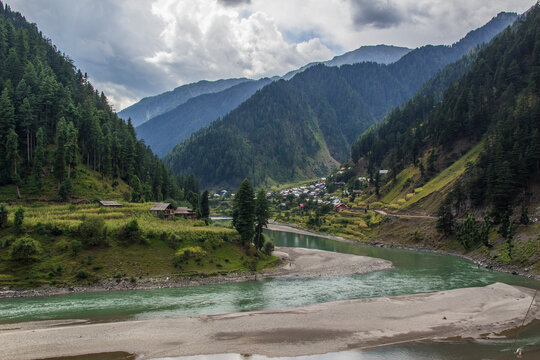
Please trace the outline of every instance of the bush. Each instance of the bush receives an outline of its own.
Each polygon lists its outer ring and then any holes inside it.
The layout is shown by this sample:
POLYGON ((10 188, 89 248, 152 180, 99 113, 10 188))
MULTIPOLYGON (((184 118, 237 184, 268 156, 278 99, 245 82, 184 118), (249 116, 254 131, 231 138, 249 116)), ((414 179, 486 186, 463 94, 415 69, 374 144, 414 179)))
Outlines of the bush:
POLYGON ((71 179, 65 179, 61 184, 59 190, 59 194, 62 201, 65 202, 70 196, 73 190, 72 184, 70 180, 71 179))
POLYGON ((205 256, 207 255, 206 251, 204 251, 201 247, 197 246, 193 247, 189 247, 178 250, 175 254, 175 260, 181 261, 190 260, 188 259, 193 258, 196 260, 200 260, 205 256))
POLYGON ((76 240, 72 240, 70 243, 70 248, 73 254, 74 255, 76 256, 82 249, 82 244, 80 241, 76 240))
POLYGON ((103 244, 107 240, 104 237, 106 227, 105 226, 105 220, 100 216, 94 216, 84 217, 79 229, 79 233, 85 245, 90 246, 95 246, 103 244))
POLYGON ((274 242, 270 239, 265 237, 265 239, 262 250, 264 254, 269 255, 274 251, 274 242))
POLYGON ((14 226, 16 231, 18 232, 22 232, 24 219, 25 208, 21 206, 16 211, 14 215, 14 226))
POLYGON ((136 219, 133 219, 124 226, 121 230, 119 235, 122 240, 129 244, 140 243, 142 242, 142 232, 140 228, 136 219))
POLYGON ((34 261, 37 254, 39 254, 40 248, 39 243, 27 235, 16 240, 11 247, 9 255, 11 259, 15 261, 26 262, 26 263, 34 261))
POLYGON ((79 270, 76 274, 76 278, 79 280, 83 280, 88 278, 89 276, 89 274, 84 270, 79 270))

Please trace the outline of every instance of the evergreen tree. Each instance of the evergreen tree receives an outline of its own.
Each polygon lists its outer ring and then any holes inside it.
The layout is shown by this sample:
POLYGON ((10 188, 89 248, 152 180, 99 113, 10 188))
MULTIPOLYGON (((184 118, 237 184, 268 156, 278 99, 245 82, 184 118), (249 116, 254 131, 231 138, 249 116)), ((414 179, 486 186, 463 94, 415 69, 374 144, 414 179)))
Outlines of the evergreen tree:
POLYGON ((40 127, 36 135, 36 145, 34 153, 33 162, 33 176, 34 184, 39 192, 41 191, 43 184, 43 179, 42 181, 43 173, 43 168, 45 161, 45 151, 46 141, 44 128, 40 127))
POLYGON ((0 229, 1 229, 7 226, 9 212, 5 204, 1 203, 0 204, 0 229))
POLYGON ((23 228, 23 227, 25 208, 21 206, 19 207, 18 207, 14 214, 14 224, 13 222, 16 231, 18 232, 22 232, 23 228))
POLYGON ((255 232, 254 223, 255 225, 255 207, 254 192, 250 182, 246 179, 244 179, 241 184, 235 196, 233 206, 233 219, 232 221, 233 225, 240 234, 242 243, 245 245, 252 242, 255 232))
POLYGON ((206 190, 202 193, 201 200, 200 208, 201 212, 201 217, 204 219, 208 219, 210 215, 209 202, 209 194, 208 190, 206 190))
POLYGON ((17 165, 20 159, 18 149, 18 137, 16 133, 12 128, 8 132, 6 139, 6 162, 10 168, 11 178, 12 183, 15 184, 17 196, 20 200, 21 197, 19 189, 20 181, 20 177, 18 173, 17 165))
POLYGON ((438 232, 443 233, 446 237, 454 233, 455 221, 454 216, 452 212, 450 199, 448 197, 441 205, 438 210, 438 218, 436 226, 438 232))
POLYGON ((255 204, 255 220, 256 232, 254 242, 255 247, 261 250, 264 244, 264 237, 262 233, 263 229, 268 223, 270 216, 269 202, 266 196, 264 189, 260 189, 257 193, 255 204))

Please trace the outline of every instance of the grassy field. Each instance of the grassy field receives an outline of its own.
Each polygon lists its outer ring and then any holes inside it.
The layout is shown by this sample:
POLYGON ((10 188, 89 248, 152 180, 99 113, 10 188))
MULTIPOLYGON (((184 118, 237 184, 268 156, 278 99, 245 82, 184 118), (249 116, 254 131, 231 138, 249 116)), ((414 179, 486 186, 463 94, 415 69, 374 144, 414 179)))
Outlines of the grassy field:
POLYGON ((204 221, 179 219, 167 220, 152 216, 149 211, 154 203, 134 204, 125 203, 123 207, 107 209, 94 204, 88 205, 55 205, 34 203, 26 207, 22 231, 17 231, 13 225, 16 206, 9 206, 9 227, 0 230, 0 287, 21 288, 56 286, 70 286, 74 284, 91 284, 104 280, 128 278, 135 282, 143 278, 187 278, 195 276, 213 276, 229 272, 260 270, 269 264, 275 262, 276 258, 263 255, 250 246, 239 245, 237 230, 218 226, 206 226, 204 221), (37 242, 39 250, 32 261, 13 260, 10 251, 17 239, 27 234, 37 242), (99 234, 89 235, 80 228, 89 219, 101 219, 103 227, 99 234), (134 221, 138 222, 138 230, 126 237, 126 226, 134 221))

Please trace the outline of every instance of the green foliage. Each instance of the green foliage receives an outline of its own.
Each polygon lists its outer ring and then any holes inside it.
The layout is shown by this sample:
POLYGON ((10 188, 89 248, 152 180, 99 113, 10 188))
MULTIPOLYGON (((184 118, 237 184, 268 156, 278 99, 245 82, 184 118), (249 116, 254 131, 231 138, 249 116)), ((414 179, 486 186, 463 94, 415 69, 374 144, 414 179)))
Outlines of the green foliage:
POLYGON ((254 192, 250 182, 246 179, 243 180, 234 198, 232 220, 233 225, 240 234, 242 242, 245 245, 250 244, 255 234, 255 230, 254 226, 255 222, 255 205, 254 192))
POLYGON ((208 219, 210 215, 209 202, 209 194, 208 190, 206 190, 202 193, 200 206, 201 214, 201 218, 206 219, 208 219))
POLYGON ((8 219, 9 211, 4 203, 0 203, 0 229, 1 229, 7 226, 8 222, 8 219))
POLYGON ((452 212, 451 205, 449 201, 444 201, 440 206, 437 214, 438 216, 436 227, 438 232, 443 233, 446 237, 454 233, 455 225, 455 220, 454 216, 452 212))
POLYGON ((254 244, 257 249, 262 250, 264 243, 264 237, 262 233, 263 227, 267 226, 270 215, 270 204, 266 196, 265 190, 261 188, 257 193, 255 201, 255 220, 255 233, 254 244))
POLYGON ((16 240, 11 246, 9 254, 11 259, 18 262, 27 263, 31 262, 35 260, 40 251, 40 247, 38 242, 29 236, 25 236, 16 240))
POLYGON ((21 207, 18 207, 14 214, 14 226, 16 231, 18 232, 22 232, 23 228, 24 216, 26 210, 24 207, 20 206, 21 207))
POLYGON ((73 188, 71 181, 69 178, 65 178, 67 179, 63 180, 59 188, 59 193, 61 200, 65 202, 70 196, 72 194, 73 188))
POLYGON ((467 214, 465 220, 457 226, 456 233, 456 240, 462 244, 466 249, 470 249, 480 242, 480 235, 477 222, 473 215, 467 214))
POLYGON ((101 245, 106 242, 106 229, 104 217, 95 215, 85 217, 79 227, 79 233, 83 242, 87 247, 91 247, 101 245))
POLYGON ((264 243, 262 249, 263 253, 267 255, 271 255, 271 254, 274 250, 274 242, 270 239, 263 235, 264 241, 264 243))
POLYGON ((75 256, 79 254, 82 249, 82 244, 80 241, 76 240, 72 240, 69 244, 70 249, 73 255, 75 256))
POLYGON ((143 240, 142 237, 142 231, 138 223, 137 219, 133 219, 127 223, 121 230, 119 235, 121 239, 125 242, 129 244, 134 244, 139 243, 143 240))

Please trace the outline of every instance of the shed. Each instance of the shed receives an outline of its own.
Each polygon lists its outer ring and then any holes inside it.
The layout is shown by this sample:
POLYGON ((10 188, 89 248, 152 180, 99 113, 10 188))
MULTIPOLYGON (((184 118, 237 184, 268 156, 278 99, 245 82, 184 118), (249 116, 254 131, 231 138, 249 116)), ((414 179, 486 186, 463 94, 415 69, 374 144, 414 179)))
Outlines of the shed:
POLYGON ((162 215, 167 218, 172 216, 175 212, 175 208, 169 203, 156 203, 150 210, 152 214, 152 215, 157 216, 161 214, 162 215))
POLYGON ((99 201, 100 206, 107 207, 122 207, 123 205, 115 201, 99 201))
POLYGON ((183 217, 186 219, 195 219, 196 217, 196 215, 194 211, 193 210, 186 207, 179 207, 174 211, 174 215, 176 216, 183 217))

